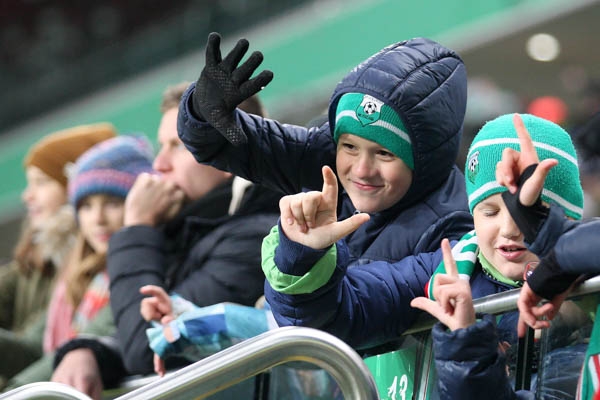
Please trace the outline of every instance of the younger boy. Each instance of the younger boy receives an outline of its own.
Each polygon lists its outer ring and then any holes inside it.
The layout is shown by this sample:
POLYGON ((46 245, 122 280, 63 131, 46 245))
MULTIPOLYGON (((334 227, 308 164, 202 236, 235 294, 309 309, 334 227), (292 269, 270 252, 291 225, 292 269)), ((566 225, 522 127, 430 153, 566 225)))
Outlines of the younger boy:
MULTIPOLYGON (((555 170, 565 163, 565 157, 547 158, 540 162, 536 153, 543 153, 542 147, 550 148, 536 134, 536 127, 525 127, 517 116, 515 124, 520 140, 520 153, 514 150, 514 146, 505 150, 496 170, 497 181, 508 188, 510 195, 505 188, 502 195, 506 203, 505 207, 524 234, 528 248, 541 257, 539 264, 524 284, 518 303, 521 316, 519 335, 523 335, 525 322, 533 328, 547 328, 550 321, 537 319, 543 316, 552 319, 566 296, 566 291, 578 276, 585 273, 599 274, 598 263, 593 261, 597 251, 590 246, 597 237, 600 227, 599 220, 581 224, 565 219, 564 214, 568 204, 562 207, 553 201, 548 209, 548 203, 541 201, 541 196, 547 197, 550 192, 548 181, 544 180, 550 169, 555 170), (537 306, 541 297, 537 293, 542 294, 552 302, 537 306), (534 142, 530 139, 527 129, 529 129, 534 142)), ((483 391, 494 395, 493 399, 532 399, 535 395, 526 391, 514 392, 506 376, 504 355, 497 350, 498 337, 493 316, 486 316, 478 322, 475 317, 470 288, 467 280, 459 278, 457 267, 460 261, 455 261, 448 244, 444 240, 444 260, 447 274, 439 274, 431 287, 437 301, 420 298, 413 300, 412 305, 428 312, 440 320, 432 332, 441 398, 478 399, 483 391)), ((583 398, 592 398, 594 389, 591 383, 586 388, 584 379, 583 398)), ((487 164, 486 168, 494 168, 494 164, 487 164)))
MULTIPOLYGON (((465 167, 465 175, 469 206, 474 218, 475 229, 463 237, 453 248, 452 253, 457 262, 458 272, 470 281, 473 299, 523 286, 524 270, 530 262, 538 262, 539 258, 526 247, 524 235, 512 217, 503 199, 508 189, 496 182, 495 169, 505 149, 520 150, 515 126, 529 131, 540 160, 557 160, 558 164, 548 173, 540 199, 547 204, 555 204, 561 208, 567 217, 578 220, 583 216, 583 191, 580 183, 576 152, 569 134, 559 126, 549 121, 530 115, 515 116, 508 114, 497 118, 485 124, 470 146, 465 167)), ((516 314, 507 314, 499 323, 502 341, 516 342, 516 314)), ((432 285, 428 285, 428 295, 433 298, 432 285)), ((436 269, 436 274, 445 270, 443 264, 436 269)))

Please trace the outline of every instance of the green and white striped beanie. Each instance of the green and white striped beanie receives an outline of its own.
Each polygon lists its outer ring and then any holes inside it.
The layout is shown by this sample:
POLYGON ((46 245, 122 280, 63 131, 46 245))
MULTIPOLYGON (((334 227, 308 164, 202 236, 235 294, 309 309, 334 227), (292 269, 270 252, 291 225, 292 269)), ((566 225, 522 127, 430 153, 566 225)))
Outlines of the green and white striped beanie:
POLYGON ((387 149, 402 160, 413 171, 414 164, 411 141, 406 129, 397 113, 388 105, 372 96, 360 93, 347 93, 341 96, 337 106, 335 127, 333 135, 334 141, 338 142, 340 135, 347 133, 352 134, 377 143, 387 149))
MULTIPOLYGON (((558 159, 558 164, 550 172, 546 179, 542 193, 542 200, 548 203, 554 203, 562 207, 566 215, 575 219, 581 219, 583 211, 583 190, 581 186, 576 152, 569 134, 558 125, 542 118, 527 114, 520 114, 531 137, 540 160, 551 158, 558 159)), ((513 114, 506 114, 486 123, 475 137, 470 147, 465 167, 465 176, 470 212, 480 202, 491 195, 508 190, 496 182, 495 175, 496 164, 501 160, 503 150, 508 147, 520 151, 519 140, 513 122, 513 114)))

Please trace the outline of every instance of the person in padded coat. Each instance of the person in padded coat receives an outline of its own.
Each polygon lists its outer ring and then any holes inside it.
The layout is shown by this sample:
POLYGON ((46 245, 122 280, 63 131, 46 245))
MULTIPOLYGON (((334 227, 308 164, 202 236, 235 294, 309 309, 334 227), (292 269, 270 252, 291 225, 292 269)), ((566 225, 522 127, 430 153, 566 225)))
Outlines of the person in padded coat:
MULTIPOLYGON (((535 329, 548 328, 568 293, 582 277, 600 274, 593 244, 600 235, 600 220, 583 222, 565 218, 568 212, 564 205, 545 203, 544 196, 548 194, 547 177, 551 169, 569 162, 565 157, 545 158, 540 162, 536 151, 546 151, 532 141, 526 128, 517 128, 521 153, 513 148, 506 148, 496 168, 496 178, 499 188, 505 186, 502 198, 508 213, 520 231, 529 251, 540 257, 539 264, 526 278, 517 303, 520 314, 518 326, 519 336, 524 336, 527 325, 535 329), (542 298, 549 299, 548 303, 540 304, 542 298)), ((503 352, 498 350, 499 337, 494 316, 485 314, 478 321, 473 307, 471 288, 468 280, 459 278, 460 269, 447 244, 443 244, 446 273, 434 279, 433 285, 436 301, 423 298, 415 299, 412 305, 428 312, 440 320, 432 330, 435 360, 439 381, 440 399, 479 399, 484 392, 489 399, 534 399, 535 394, 527 390, 513 391, 506 370, 506 360, 503 352)), ((583 398, 591 400, 594 395, 591 380, 588 375, 583 384, 583 398)))
MULTIPOLYGON (((226 57, 221 59, 219 47, 220 36, 214 33, 209 36, 206 52, 206 64, 197 82, 183 95, 177 128, 181 139, 197 160, 289 194, 321 190, 323 183, 321 168, 326 165, 333 167, 344 190, 340 190, 337 205, 337 218, 345 219, 358 212, 368 212, 370 219, 353 233, 344 238, 347 253, 342 268, 359 266, 357 274, 372 270, 369 280, 385 281, 390 269, 380 269, 379 263, 392 263, 410 256, 440 259, 439 244, 443 237, 457 239, 472 228, 472 220, 467 207, 463 175, 454 164, 460 140, 466 101, 466 73, 464 65, 456 53, 428 39, 419 38, 397 43, 383 49, 354 68, 337 86, 331 98, 328 121, 311 129, 284 124, 234 109, 239 100, 265 86, 273 76, 269 71, 263 71, 252 79, 248 79, 261 62, 263 56, 257 51, 238 67, 238 63, 248 48, 248 42, 242 39, 226 57), (361 175, 352 152, 361 148, 372 159, 398 166, 396 181, 391 188, 388 180, 372 168, 373 176, 361 175), (344 126, 360 130, 356 142, 348 143, 342 130, 337 130, 338 106, 343 101, 345 111, 352 112, 360 108, 360 116, 345 119, 344 126), (343 167, 339 158, 343 156, 347 159, 343 167)), ((335 309, 335 295, 320 298, 320 290, 298 295, 265 284, 267 299, 280 325, 304 325, 325 329, 359 347, 369 346, 390 333, 373 329, 374 334, 369 342, 354 342, 349 335, 353 319, 362 313, 335 309)), ((407 270, 401 291, 421 291, 432 272, 415 258, 400 267, 407 270)), ((371 283, 360 278, 354 284, 359 286, 356 296, 372 296, 371 283)), ((305 274, 304 265, 297 264, 281 273, 300 278, 305 274)), ((413 313, 407 305, 387 304, 386 308, 407 309, 406 325, 411 324, 413 313)))
MULTIPOLYGON (((225 302, 253 305, 262 294, 264 278, 260 269, 260 247, 262 239, 277 218, 276 210, 280 194, 196 162, 181 144, 176 132, 176 122, 179 100, 188 83, 166 89, 161 107, 163 114, 158 132, 160 150, 154 161, 154 169, 161 175, 140 175, 127 199, 125 214, 125 226, 111 237, 107 258, 107 265, 110 279, 111 307, 117 329, 116 338, 76 338, 57 351, 53 380, 71 385, 88 394, 90 375, 95 385, 111 386, 127 374, 144 374, 153 372, 153 352, 149 345, 145 330, 152 326, 140 315, 140 305, 144 296, 139 289, 146 285, 156 285, 168 292, 172 291, 189 301, 201 306, 225 302), (172 217, 173 211, 183 199, 183 207, 172 217), (77 359, 77 350, 88 355, 77 359), (97 363, 99 369, 93 372, 88 369, 97 363)), ((243 106, 260 113, 258 98, 254 99, 243 106)), ((167 369, 180 364, 175 360, 166 360, 167 369)))

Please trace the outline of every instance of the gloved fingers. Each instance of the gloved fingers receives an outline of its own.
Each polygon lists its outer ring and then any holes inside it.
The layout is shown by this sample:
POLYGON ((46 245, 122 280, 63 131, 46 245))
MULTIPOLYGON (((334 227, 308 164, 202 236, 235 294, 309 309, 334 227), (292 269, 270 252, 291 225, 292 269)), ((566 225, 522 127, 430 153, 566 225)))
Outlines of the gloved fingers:
POLYGON ((221 55, 220 46, 221 37, 217 32, 213 32, 209 34, 206 47, 206 52, 205 61, 207 66, 215 66, 220 63, 221 63, 222 59, 221 55))
POLYGON ((249 42, 245 39, 242 38, 237 42, 235 46, 226 56, 221 63, 221 69, 229 73, 235 72, 236 68, 246 53, 249 47, 249 42))
POLYGON ((263 54, 258 51, 254 51, 245 62, 240 65, 239 67, 232 71, 231 76, 232 81, 236 83, 238 86, 249 80, 252 75, 258 67, 263 61, 263 54))
POLYGON ((260 74, 253 78, 245 82, 240 86, 239 90, 243 98, 246 99, 257 93, 269 83, 273 80, 273 72, 269 70, 263 70, 260 74))

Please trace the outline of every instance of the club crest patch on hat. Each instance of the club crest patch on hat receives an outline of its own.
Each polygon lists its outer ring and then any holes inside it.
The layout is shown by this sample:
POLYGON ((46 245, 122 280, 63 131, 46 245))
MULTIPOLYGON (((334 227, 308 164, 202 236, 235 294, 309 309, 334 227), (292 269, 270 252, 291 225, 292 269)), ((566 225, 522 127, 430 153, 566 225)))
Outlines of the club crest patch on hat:
POLYGON ((371 124, 379 120, 380 116, 381 108, 384 103, 381 101, 373 97, 368 95, 364 95, 363 99, 359 105, 356 110, 356 116, 363 126, 371 124))
POLYGON ((468 159, 467 164, 468 173, 467 173, 469 181, 470 181, 475 184, 475 179, 479 170, 479 151, 477 151, 470 155, 468 159))

